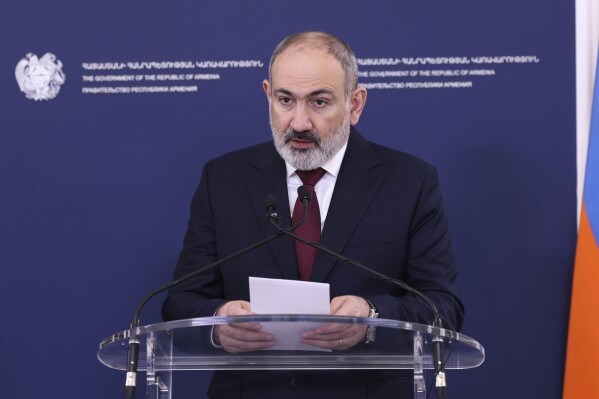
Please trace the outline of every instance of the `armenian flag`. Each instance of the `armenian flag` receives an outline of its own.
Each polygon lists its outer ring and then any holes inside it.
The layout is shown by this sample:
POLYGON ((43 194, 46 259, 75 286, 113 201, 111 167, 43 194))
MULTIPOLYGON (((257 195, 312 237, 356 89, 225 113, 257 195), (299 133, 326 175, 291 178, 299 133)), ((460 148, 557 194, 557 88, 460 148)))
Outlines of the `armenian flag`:
POLYGON ((564 381, 563 399, 582 399, 599 398, 599 384, 597 380, 599 368, 599 184, 599 80, 596 76, 594 90, 584 187, 574 269, 568 336, 566 362, 564 381))

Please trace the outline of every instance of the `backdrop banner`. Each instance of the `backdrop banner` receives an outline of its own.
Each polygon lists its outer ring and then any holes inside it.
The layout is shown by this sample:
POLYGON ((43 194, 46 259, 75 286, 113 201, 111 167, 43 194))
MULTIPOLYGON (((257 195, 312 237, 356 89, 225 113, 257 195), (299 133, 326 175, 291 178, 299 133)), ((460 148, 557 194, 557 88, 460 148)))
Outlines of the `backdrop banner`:
MULTIPOLYGON (((0 3, 0 247, 2 321, 0 374, 5 379, 0 396, 8 398, 79 397, 101 399, 123 395, 124 374, 104 367, 95 357, 100 340, 127 327, 138 303, 148 292, 170 281, 187 223, 189 204, 205 162, 217 155, 271 138, 267 103, 262 87, 272 49, 286 35, 300 30, 325 30, 349 42, 359 59, 359 83, 368 88, 368 101, 357 129, 368 139, 417 155, 438 167, 460 274, 460 290, 467 310, 463 332, 483 343, 488 360, 479 369, 448 373, 448 390, 453 398, 559 398, 561 394, 576 232, 576 192, 574 4, 567 0, 366 2, 353 0, 308 1, 125 1, 7 0, 0 3)), ((210 372, 176 374, 177 397, 204 398, 210 372)), ((142 324, 160 321, 160 296, 141 313, 142 324)))

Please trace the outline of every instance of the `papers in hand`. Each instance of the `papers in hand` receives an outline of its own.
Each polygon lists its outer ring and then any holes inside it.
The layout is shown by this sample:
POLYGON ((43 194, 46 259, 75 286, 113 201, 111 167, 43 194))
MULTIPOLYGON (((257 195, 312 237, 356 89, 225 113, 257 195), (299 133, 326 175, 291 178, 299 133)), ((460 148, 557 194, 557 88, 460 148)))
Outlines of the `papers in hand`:
MULTIPOLYGON (((253 312, 257 314, 301 314, 330 315, 330 301, 329 284, 292 280, 272 279, 249 277, 250 301, 253 312)), ((263 324, 263 331, 274 334, 276 344, 268 350, 296 350, 329 351, 329 350, 301 343, 300 338, 302 332, 320 327, 324 323, 308 322, 268 322, 263 324)))

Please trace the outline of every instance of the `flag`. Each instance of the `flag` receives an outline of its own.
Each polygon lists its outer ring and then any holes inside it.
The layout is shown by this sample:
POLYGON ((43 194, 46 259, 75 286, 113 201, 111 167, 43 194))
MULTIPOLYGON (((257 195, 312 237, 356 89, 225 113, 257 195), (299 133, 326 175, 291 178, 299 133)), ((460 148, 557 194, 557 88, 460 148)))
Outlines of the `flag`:
POLYGON ((591 123, 582 203, 574 269, 568 336, 564 382, 563 399, 584 399, 599 398, 599 383, 596 379, 599 371, 599 187, 599 78, 596 77, 591 118, 591 123))

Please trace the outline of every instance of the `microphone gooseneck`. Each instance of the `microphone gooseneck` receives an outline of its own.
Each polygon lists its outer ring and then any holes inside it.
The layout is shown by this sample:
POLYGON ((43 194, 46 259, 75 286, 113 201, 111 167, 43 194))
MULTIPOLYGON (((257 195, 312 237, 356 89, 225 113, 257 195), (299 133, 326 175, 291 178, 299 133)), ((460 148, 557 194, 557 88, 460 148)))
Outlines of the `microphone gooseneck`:
MULTIPOLYGON (((307 205, 311 198, 310 190, 303 185, 298 188, 298 196, 303 206, 302 216, 298 223, 288 228, 280 227, 281 217, 277 214, 276 209, 278 202, 276 196, 268 195, 266 203, 266 215, 273 226, 277 229, 277 233, 216 261, 198 269, 166 284, 150 293, 141 301, 136 309, 130 326, 127 359, 125 394, 126 399, 134 399, 136 394, 136 377, 141 333, 139 318, 142 310, 146 303, 155 296, 189 279, 264 245, 281 237, 288 236, 352 265, 418 296, 435 314, 433 324, 437 328, 442 329, 442 322, 436 307, 428 297, 400 280, 393 279, 363 265, 359 262, 334 252, 317 243, 306 240, 293 233, 304 221, 307 215, 307 205)), ((437 379, 437 394, 439 398, 445 398, 445 380, 443 356, 443 338, 437 335, 433 341, 433 352, 436 376, 442 376, 437 379)))
POLYGON ((139 319, 142 310, 146 303, 155 296, 189 279, 206 271, 253 250, 286 235, 283 230, 290 232, 300 226, 306 218, 307 212, 307 204, 310 199, 310 191, 304 186, 299 186, 298 191, 304 207, 302 217, 298 223, 288 229, 282 229, 279 227, 281 218, 277 214, 276 209, 278 201, 275 195, 268 195, 266 203, 266 215, 279 231, 275 234, 268 237, 212 263, 204 266, 165 285, 148 294, 139 304, 134 314, 129 331, 129 343, 128 347, 125 392, 126 399, 131 399, 135 398, 136 390, 136 378, 140 340, 139 319))
MULTIPOLYGON (((140 303, 135 311, 129 332, 129 342, 127 358, 127 370, 125 390, 125 395, 126 399, 132 399, 135 397, 136 385, 136 376, 140 341, 139 320, 140 313, 147 302, 155 296, 195 276, 203 273, 213 268, 253 250, 286 235, 280 231, 275 234, 268 237, 214 262, 204 266, 173 281, 157 289, 146 296, 140 303)), ((274 210, 273 203, 276 207, 276 197, 272 196, 275 200, 269 203, 270 209, 267 215, 271 220, 279 218, 274 210)))
MULTIPOLYGON (((433 337, 433 364, 435 375, 435 384, 437 397, 440 399, 445 399, 446 395, 445 358, 444 360, 444 341, 439 332, 443 329, 443 324, 439 313, 435 305, 430 298, 421 292, 402 281, 385 275, 364 265, 360 262, 346 257, 329 249, 318 243, 307 240, 293 233, 293 230, 301 224, 307 215, 307 204, 310 199, 310 191, 304 186, 298 187, 298 195, 303 205, 303 213, 302 218, 298 224, 287 229, 280 227, 280 219, 270 216, 269 219, 271 223, 279 232, 327 254, 339 260, 343 261, 393 285, 398 286, 404 290, 413 294, 422 300, 433 313, 433 327, 437 328, 435 335, 433 337)), ((276 202, 275 196, 270 194, 268 198, 274 197, 276 202)), ((268 199, 266 203, 273 204, 272 199, 269 203, 268 199)), ((273 211, 272 214, 277 215, 273 211)))

